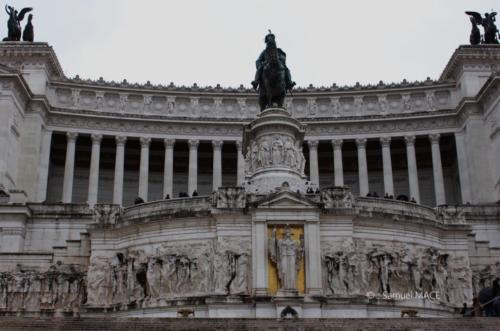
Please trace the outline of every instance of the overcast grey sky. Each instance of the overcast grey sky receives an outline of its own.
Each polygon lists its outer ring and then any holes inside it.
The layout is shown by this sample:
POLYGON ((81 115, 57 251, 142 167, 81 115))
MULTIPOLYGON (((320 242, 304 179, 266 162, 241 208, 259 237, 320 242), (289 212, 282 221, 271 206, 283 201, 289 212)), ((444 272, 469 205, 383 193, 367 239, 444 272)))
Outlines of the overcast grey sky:
MULTIPOLYGON (((207 85, 238 86, 242 84, 249 86, 254 74, 256 58, 265 46, 263 40, 269 28, 276 34, 278 46, 287 53, 287 62, 294 80, 301 86, 313 85, 318 86, 353 84, 357 82, 374 84, 380 81, 423 80, 428 76, 434 79, 438 77, 455 49, 461 44, 468 44, 470 23, 463 11, 472 10, 483 13, 492 9, 499 10, 499 0, 359 0, 331 1, 309 0, 296 1, 264 0, 251 1, 229 0, 184 0, 180 1, 152 0, 23 0, 8 2, 17 8, 34 6, 35 41, 47 41, 54 48, 67 76, 79 75, 83 78, 114 80, 144 83, 149 80, 154 84, 207 85)), ((7 16, 4 12, 1 34, 7 35, 7 16)))

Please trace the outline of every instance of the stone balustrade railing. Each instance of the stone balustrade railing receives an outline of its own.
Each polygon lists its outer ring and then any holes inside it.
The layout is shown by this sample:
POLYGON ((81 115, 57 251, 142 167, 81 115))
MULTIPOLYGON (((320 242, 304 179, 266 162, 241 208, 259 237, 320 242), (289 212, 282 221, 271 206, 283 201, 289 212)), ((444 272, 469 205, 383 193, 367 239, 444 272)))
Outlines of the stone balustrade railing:
POLYGON ((181 198, 177 198, 166 200, 155 201, 131 206, 123 209, 119 222, 119 223, 124 225, 137 220, 154 220, 160 217, 170 214, 175 214, 176 217, 182 217, 184 212, 189 217, 189 213, 206 212, 208 214, 211 207, 211 196, 197 196, 199 197, 181 198))
POLYGON ((422 205, 403 201, 380 198, 358 197, 356 200, 355 204, 358 209, 363 212, 392 214, 410 217, 420 218, 429 220, 439 222, 435 209, 422 205))

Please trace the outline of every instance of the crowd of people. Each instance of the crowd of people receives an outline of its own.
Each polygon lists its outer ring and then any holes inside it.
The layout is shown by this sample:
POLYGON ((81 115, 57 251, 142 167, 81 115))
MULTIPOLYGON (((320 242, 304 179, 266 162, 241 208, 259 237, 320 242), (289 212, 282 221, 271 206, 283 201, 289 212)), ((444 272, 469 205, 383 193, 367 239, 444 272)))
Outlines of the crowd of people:
POLYGON ((487 287, 482 289, 473 299, 472 307, 468 308, 466 303, 463 304, 463 308, 461 310, 461 314, 465 317, 500 317, 500 279, 496 278, 493 282, 491 287, 487 287))

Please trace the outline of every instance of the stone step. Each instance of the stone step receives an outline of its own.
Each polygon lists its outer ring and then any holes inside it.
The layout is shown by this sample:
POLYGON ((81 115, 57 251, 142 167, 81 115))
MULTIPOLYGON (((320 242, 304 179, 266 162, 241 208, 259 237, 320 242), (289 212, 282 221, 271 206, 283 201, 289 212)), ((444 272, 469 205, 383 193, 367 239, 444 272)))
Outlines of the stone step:
POLYGON ((143 330, 190 330, 194 331, 201 330, 261 330, 286 331, 290 330, 303 331, 372 331, 387 330, 394 331, 398 330, 411 331, 439 330, 444 331, 477 330, 498 330, 498 318, 466 318, 458 317, 454 319, 426 318, 376 319, 310 319, 288 320, 264 319, 218 319, 194 318, 121 318, 31 318, 1 317, 0 322, 0 330, 45 330, 58 330, 65 331, 74 330, 89 331, 108 330, 112 331, 143 330))

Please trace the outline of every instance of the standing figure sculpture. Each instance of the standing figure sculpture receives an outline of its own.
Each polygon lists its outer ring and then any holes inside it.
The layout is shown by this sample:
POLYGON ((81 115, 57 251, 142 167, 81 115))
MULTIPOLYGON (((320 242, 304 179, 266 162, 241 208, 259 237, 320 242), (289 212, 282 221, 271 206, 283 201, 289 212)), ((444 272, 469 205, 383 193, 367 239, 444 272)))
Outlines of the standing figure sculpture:
POLYGON ((495 24, 495 16, 498 14, 495 12, 485 13, 483 18, 480 13, 469 11, 464 12, 471 17, 470 18, 472 25, 472 29, 470 37, 470 43, 473 45, 478 45, 482 40, 483 44, 498 44, 499 42, 497 37, 498 33, 498 30, 495 24), (481 41, 481 37, 478 25, 482 25, 484 29, 484 35, 481 41))
POLYGON ((25 14, 31 11, 32 9, 31 7, 23 8, 19 13, 11 6, 6 5, 5 8, 6 11, 9 16, 9 19, 7 24, 8 28, 8 36, 2 40, 5 41, 21 41, 21 27, 20 23, 24 18, 25 14))
POLYGON ((278 277, 280 281, 280 292, 284 294, 297 294, 297 288, 296 284, 297 274, 300 268, 303 254, 303 246, 302 239, 299 244, 293 239, 288 224, 285 229, 284 238, 279 240, 277 237, 276 228, 273 229, 269 245, 269 251, 271 259, 277 266, 278 273, 278 277))
POLYGON ((265 36, 266 49, 262 51, 256 62, 257 71, 252 86, 259 91, 259 102, 261 111, 276 104, 279 107, 283 107, 284 98, 287 90, 291 90, 295 84, 291 79, 290 72, 286 65, 286 53, 276 46, 275 36, 269 30, 269 34, 265 36))

